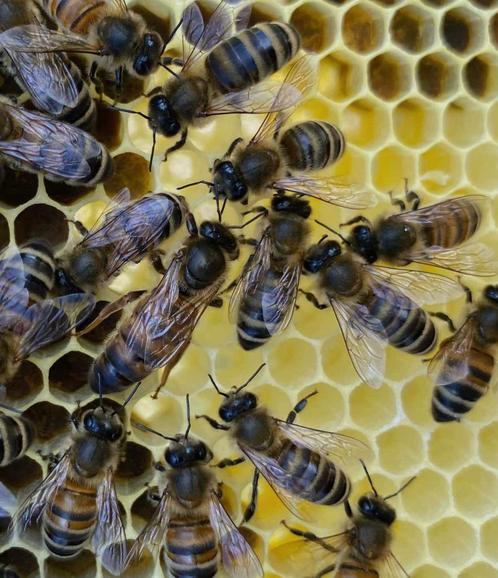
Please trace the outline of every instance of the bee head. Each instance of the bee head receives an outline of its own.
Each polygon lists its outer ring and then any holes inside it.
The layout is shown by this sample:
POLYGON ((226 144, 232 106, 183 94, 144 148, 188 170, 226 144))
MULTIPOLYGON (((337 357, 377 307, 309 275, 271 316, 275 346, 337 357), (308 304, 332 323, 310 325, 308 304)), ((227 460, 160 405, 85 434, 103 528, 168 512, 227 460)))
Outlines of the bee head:
POLYGON ((165 451, 164 457, 166 462, 173 468, 179 468, 190 467, 197 464, 206 464, 212 459, 213 455, 211 451, 204 442, 191 437, 186 437, 181 434, 176 437, 175 441, 169 444, 165 451))
POLYGON ((102 42, 105 47, 105 53, 109 56, 120 57, 124 54, 129 54, 130 48, 135 45, 138 32, 137 22, 133 19, 114 16, 106 16, 100 22, 97 27, 97 33, 102 42))
POLYGON ((412 247, 416 241, 416 234, 414 228, 396 218, 388 218, 381 222, 378 228, 378 248, 379 254, 389 257, 396 257, 399 253, 412 247))
POLYGON ((372 263, 376 261, 378 256, 377 254, 378 250, 378 240, 373 228, 369 225, 364 224, 354 227, 349 238, 353 250, 365 259, 368 263, 372 263))
POLYGON ((158 67, 160 58, 163 51, 164 45, 162 40, 159 34, 154 32, 148 32, 143 35, 133 63, 133 70, 140 76, 145 76, 151 74, 158 67))
POLYGON ((215 164, 214 169, 214 177, 213 179, 215 192, 219 196, 225 197, 232 201, 243 201, 247 196, 248 192, 248 188, 239 170, 235 167, 231 161, 225 160, 215 164))
POLYGON ((84 430, 93 436, 106 441, 114 442, 118 441, 123 437, 124 433, 122 422, 118 414, 107 410, 103 406, 87 410, 82 416, 81 422, 83 425, 84 430))
POLYGON ((149 125, 151 129, 166 137, 172 137, 179 133, 181 129, 181 125, 176 114, 171 105, 167 97, 163 94, 158 94, 153 96, 149 101, 148 110, 149 108, 149 125))
POLYGON ((332 240, 325 240, 327 241, 313 245, 306 253, 303 263, 304 270, 309 273, 317 273, 330 265, 336 257, 340 255, 342 251, 339 243, 332 240))
POLYGON ((227 227, 221 223, 216 221, 205 221, 200 224, 199 232, 200 236, 212 241, 221 247, 225 251, 227 252, 231 260, 237 259, 239 254, 237 239, 227 227))
POLYGON ((389 526, 396 520, 396 512, 386 501, 383 497, 370 493, 361 497, 358 502, 358 508, 361 514, 366 518, 379 521, 389 526))
POLYGON ((219 415, 222 420, 226 422, 231 422, 246 413, 251 411, 257 407, 257 398, 252 392, 244 392, 242 393, 237 389, 231 392, 224 402, 220 406, 219 411, 219 415))
POLYGON ((87 249, 79 251, 75 251, 71 256, 68 263, 68 268, 70 271, 70 277, 76 286, 83 287, 88 284, 89 285, 95 284, 105 269, 107 262, 107 257, 104 251, 99 248, 87 249))
POLYGON ((486 299, 494 304, 498 304, 498 285, 488 285, 484 290, 484 295, 486 299))
POLYGON ((273 211, 282 212, 286 212, 300 216, 306 220, 311 214, 311 208, 308 201, 306 199, 302 199, 295 196, 290 196, 282 194, 276 194, 272 199, 271 206, 273 211))

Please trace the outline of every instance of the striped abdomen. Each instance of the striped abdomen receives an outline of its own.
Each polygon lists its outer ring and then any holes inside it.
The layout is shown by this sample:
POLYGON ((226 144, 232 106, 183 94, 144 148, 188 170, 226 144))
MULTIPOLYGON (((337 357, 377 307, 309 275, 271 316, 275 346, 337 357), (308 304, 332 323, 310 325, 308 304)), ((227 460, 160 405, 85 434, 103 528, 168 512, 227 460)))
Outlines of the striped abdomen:
POLYGON ((179 578, 210 578, 216 575, 218 568, 218 549, 215 535, 208 517, 188 520, 184 517, 173 517, 169 523, 166 538, 165 553, 168 560, 168 567, 172 576, 179 578))
POLYGON ((429 315, 420 307, 408 297, 384 284, 376 284, 362 299, 361 304, 367 307, 369 315, 380 321, 386 338, 391 345, 408 353, 415 354, 424 354, 430 351, 435 346, 437 338, 434 325, 429 315))
MULTIPOLYGON (((473 408, 476 402, 487 392, 494 368, 495 363, 494 356, 476 344, 470 350, 466 360, 467 374, 458 381, 435 386, 432 399, 432 415, 437 422, 458 421, 473 408)), ((448 368, 451 364, 462 364, 462 358, 454 359, 448 358, 447 363, 448 368)), ((443 369, 437 379, 440 383, 446 381, 444 377, 445 370, 443 369)))
POLYGON ((206 60, 208 70, 219 90, 223 93, 242 90, 258 83, 278 70, 293 58, 299 49, 300 45, 300 37, 298 32, 289 24, 274 22, 258 24, 222 42, 209 53, 206 60))
POLYGON ((54 284, 55 276, 55 262, 53 252, 49 246, 41 241, 32 241, 20 247, 20 255, 23 262, 25 281, 25 286, 29 293, 30 302, 37 303, 46 299, 54 284))
POLYGON ((87 177, 77 181, 75 178, 74 182, 79 182, 87 186, 94 186, 106 180, 112 173, 113 166, 111 157, 105 146, 102 145, 96 141, 88 134, 84 153, 83 156, 82 162, 86 161, 89 165, 91 170, 87 177), (99 152, 94 156, 90 154, 85 154, 89 149, 95 145, 95 141, 98 144, 99 152), (89 142, 92 138, 93 143, 89 142))
POLYGON ((64 57, 65 63, 69 68, 73 79, 75 81, 78 92, 78 101, 73 108, 66 107, 60 116, 56 117, 60 120, 71 124, 88 132, 93 132, 96 126, 97 116, 96 106, 89 92, 87 84, 83 80, 80 70, 76 65, 61 53, 60 57, 64 57))
POLYGON ((92 26, 109 14, 109 2, 106 0, 43 0, 43 4, 49 15, 61 25, 65 29, 84 36, 88 34, 92 26))
POLYGON ((15 460, 23 456, 33 441, 35 433, 34 428, 31 422, 21 416, 9 416, 0 411, 0 467, 6 466, 15 460))
POLYGON ((336 126, 326 122, 308 121, 296 125, 286 130, 280 140, 280 145, 286 158, 288 167, 295 170, 306 171, 319 170, 335 162, 341 158, 345 150, 345 139, 343 134, 336 126))

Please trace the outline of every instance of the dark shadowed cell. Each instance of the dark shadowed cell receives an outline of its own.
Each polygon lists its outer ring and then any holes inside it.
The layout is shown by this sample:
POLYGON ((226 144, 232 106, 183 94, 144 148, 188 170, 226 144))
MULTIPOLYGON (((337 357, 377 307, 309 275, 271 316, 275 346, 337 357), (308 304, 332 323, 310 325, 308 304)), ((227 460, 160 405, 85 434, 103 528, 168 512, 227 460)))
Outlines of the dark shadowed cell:
POLYGON ((9 383, 5 384, 6 390, 6 398, 11 401, 20 400, 25 400, 28 398, 33 397, 41 391, 43 387, 43 376, 41 370, 32 362, 26 360, 23 361, 19 370, 14 377, 9 383))
POLYGON ((66 243, 69 229, 65 214, 54 207, 44 204, 35 204, 30 206, 25 209, 16 217, 14 225, 16 243, 20 245, 34 238, 43 239, 47 241, 53 248, 57 248, 66 243))
POLYGON ((69 560, 58 559, 51 556, 46 559, 44 564, 45 576, 50 576, 50 578, 93 578, 97 575, 95 555, 88 550, 83 550, 77 557, 69 560))
MULTIPOLYGON (((80 339, 90 341, 90 342, 99 344, 104 342, 107 338, 114 330, 122 315, 122 311, 118 311, 106 319, 96 327, 87 333, 83 334, 80 339)), ((93 311, 83 324, 79 324, 77 327, 77 331, 81 331, 84 327, 96 318, 97 316, 108 303, 107 301, 98 301, 93 311)))
POLYGON ((0 568, 2 563, 19 574, 19 578, 38 578, 40 575, 38 563, 34 554, 30 551, 24 548, 12 547, 0 553, 0 568))
POLYGON ((149 449, 134 442, 128 442, 126 445, 125 455, 124 459, 120 464, 117 471, 117 478, 126 479, 140 476, 148 470, 152 466, 153 456, 149 449))
POLYGON ((78 351, 71 351, 59 358, 52 366, 49 371, 49 386, 51 389, 58 390, 65 393, 72 393, 83 387, 87 382, 87 377, 89 369, 93 360, 90 356, 78 351))
POLYGON ((129 152, 114 156, 114 173, 104 184, 105 191, 109 197, 113 197, 125 187, 129 188, 132 198, 136 199, 141 197, 151 190, 153 183, 152 175, 149 171, 149 161, 142 156, 129 152))
POLYGON ((35 426, 38 440, 42 442, 48 441, 62 434, 70 431, 70 413, 63 407, 46 401, 42 401, 33 405, 25 411, 23 415, 30 420, 35 426))
POLYGON ((96 102, 97 110, 97 123, 95 133, 95 137, 111 151, 115 150, 121 144, 123 136, 123 126, 121 113, 111 108, 104 103, 98 101, 96 102))
POLYGON ((42 479, 43 473, 41 466, 34 460, 26 456, 25 456, 0 469, 0 483, 4 484, 8 489, 15 493, 17 491, 27 487, 42 479))
POLYGON ((18 171, 14 171, 2 164, 0 171, 4 171, 3 180, 0 187, 0 202, 10 207, 17 207, 29 201, 35 197, 38 186, 38 178, 35 174, 18 171))

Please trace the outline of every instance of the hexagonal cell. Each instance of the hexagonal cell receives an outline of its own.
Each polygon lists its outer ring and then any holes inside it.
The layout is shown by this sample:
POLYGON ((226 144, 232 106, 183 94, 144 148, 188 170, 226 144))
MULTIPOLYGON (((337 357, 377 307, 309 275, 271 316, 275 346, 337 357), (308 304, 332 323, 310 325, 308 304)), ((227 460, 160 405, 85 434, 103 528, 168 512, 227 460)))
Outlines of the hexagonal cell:
POLYGON ((321 350, 322 368, 326 375, 333 383, 337 383, 345 386, 350 389, 360 382, 360 379, 354 368, 348 355, 346 355, 346 347, 342 335, 338 334, 323 343, 321 350))
POLYGON ((96 560, 94 554, 88 550, 84 550, 75 558, 66 560, 57 558, 51 556, 45 559, 44 566, 45 576, 49 576, 52 578, 73 578, 77 576, 79 578, 94 578, 97 574, 96 560))
MULTIPOLYGON (((191 393, 204 387, 206 382, 206 377, 210 369, 210 359, 209 354, 204 345, 191 344, 180 361, 175 367, 168 378, 168 391, 177 395, 184 395, 187 393, 191 393)), ((204 331, 200 327, 198 332, 209 338, 209 325, 204 325, 204 331)), ((205 344, 209 347, 212 344, 205 344)))
POLYGON ((426 428, 430 428, 433 424, 433 420, 429 408, 433 388, 433 384, 428 380, 426 374, 409 380, 404 386, 402 392, 402 401, 404 413, 408 419, 419 426, 426 428))
POLYGON ((8 245, 10 241, 9 225, 7 220, 4 216, 0 214, 0 252, 4 250, 8 245))
POLYGON ((363 98, 355 101, 345 108, 342 114, 342 120, 341 127, 345 135, 347 141, 363 148, 373 148, 379 146, 388 138, 390 122, 388 110, 372 99, 363 98))
POLYGON ((416 70, 417 83, 421 92, 429 98, 442 100, 447 98, 453 94, 458 88, 458 64, 449 54, 441 52, 436 52, 425 56, 417 63, 416 70))
POLYGON ((498 48, 498 13, 497 13, 490 19, 489 26, 489 33, 491 42, 493 43, 496 48, 498 48))
POLYGON ((412 578, 450 578, 450 576, 440 568, 430 565, 423 565, 415 570, 411 575, 412 578))
POLYGON ((396 415, 396 402, 393 389, 386 385, 378 389, 375 389, 365 384, 362 384, 354 389, 350 396, 350 414, 352 419, 357 426, 368 431, 377 430, 386 425, 392 422, 396 415))
POLYGON ((97 110, 97 124, 95 132, 95 136, 97 140, 106 146, 109 151, 113 151, 119 147, 123 138, 123 125, 121 113, 98 101, 96 102, 97 110))
POLYGON ((383 100, 394 100, 400 98, 410 89, 411 83, 411 68, 400 53, 393 52, 387 52, 374 57, 368 64, 368 82, 373 93, 383 100))
POLYGON ((473 96, 478 99, 487 101, 492 100, 498 95, 498 56, 493 53, 482 53, 471 59, 465 66, 463 72, 463 78, 466 89, 473 96))
POLYGON ((470 151, 467 156, 466 161, 466 169, 467 175, 471 183, 478 189, 491 192, 495 191, 498 180, 498 145, 491 143, 483 143, 470 151))
MULTIPOLYGON (((132 561, 125 571, 120 573, 121 578, 147 578, 152 577, 155 565, 155 561, 150 553, 146 550, 140 560, 132 561)), ((102 578, 113 578, 113 574, 109 573, 104 567, 102 573, 102 578)), ((129 551, 133 543, 131 539, 126 541, 126 546, 129 551)), ((167 576, 167 572, 165 572, 163 576, 167 576)))
POLYGON ((398 104, 393 111, 393 128, 397 139, 406 146, 412 148, 416 148, 426 146, 435 140, 439 131, 439 114, 433 104, 425 100, 418 98, 409 98, 398 104))
POLYGON ((77 391, 86 385, 88 380, 87 376, 91 365, 93 362, 93 358, 79 351, 70 351, 58 359, 51 367, 49 371, 49 386, 55 395, 60 392, 64 394, 71 394, 77 391))
MULTIPOLYGON (((263 361, 261 348, 250 351, 244 351, 237 343, 226 347, 221 350, 217 351, 214 364, 215 374, 215 378, 219 384, 221 383, 222 387, 227 388, 233 385, 241 382, 249 376, 240 376, 240 367, 247 367, 256 370, 263 361)), ((258 376, 254 385, 265 381, 265 369, 258 376)))
POLYGON ((459 574, 459 578, 474 578, 477 576, 480 578, 498 578, 498 570, 491 565, 484 562, 478 562, 466 568, 461 572, 459 574))
POLYGON ((430 469, 424 469, 417 473, 416 481, 411 484, 401 493, 401 497, 404 507, 411 519, 418 520, 425 523, 435 521, 441 518, 448 509, 450 505, 450 488, 446 479, 438 473, 430 469))
POLYGON ((442 38, 449 49, 461 54, 463 54, 471 52, 481 45, 484 39, 483 20, 480 15, 462 6, 450 10, 444 14, 441 26, 442 38))
POLYGON ((372 5, 363 3, 359 3, 350 8, 343 16, 342 27, 342 37, 345 44, 353 51, 363 54, 369 53, 375 50, 381 46, 384 40, 384 21, 382 13, 372 5))
POLYGON ((0 204, 10 207, 17 207, 29 201, 35 197, 38 187, 38 179, 37 175, 20 171, 15 171, 4 165, 2 170, 4 180, 0 180, 1 185, 0 190, 0 204))
POLYGON ((407 472, 417 471, 424 458, 424 448, 422 439, 417 430, 412 427, 403 425, 394 427, 384 432, 377 437, 377 441, 379 450, 379 462, 386 471, 406 474, 407 472))
POLYGON ((16 218, 14 223, 14 227, 16 243, 20 245, 35 238, 43 239, 49 242, 54 249, 58 249, 67 242, 69 230, 65 214, 54 207, 44 204, 34 204, 23 210, 16 218))
POLYGON ((336 176, 343 180, 343 182, 348 183, 354 186, 364 186, 367 181, 369 173, 369 160, 366 154, 352 145, 347 147, 345 152, 341 159, 333 165, 328 176, 336 176))
MULTIPOLYGON (((122 311, 118 311, 110 316, 92 330, 82 335, 80 339, 89 341, 92 343, 100 344, 104 342, 115 329, 122 316, 122 311)), ((81 331, 87 325, 92 322, 109 302, 107 301, 98 301, 94 309, 88 318, 82 323, 78 324, 77 331, 81 331)))
POLYGON ((144 473, 151 469, 153 462, 153 457, 151 451, 144 446, 131 441, 128 441, 126 445, 124 458, 120 463, 116 475, 118 480, 122 481, 143 476, 144 473))
MULTIPOLYGON (((40 575, 38 563, 36 556, 30 551, 26 549, 17 547, 13 547, 0 552, 0 569, 4 565, 17 574, 21 578, 38 578, 40 575)), ((11 578, 8 571, 4 578, 11 578)))
POLYGON ((336 28, 332 12, 328 9, 324 3, 318 2, 306 2, 298 7, 292 14, 289 22, 294 25, 301 35, 302 48, 308 52, 319 53, 323 51, 331 45, 335 36, 335 30, 336 28))
POLYGON ((37 482, 41 481, 43 474, 41 466, 37 462, 26 456, 23 457, 0 469, 0 483, 4 484, 13 494, 17 495, 20 491, 25 489, 37 482))
POLYGON ((42 401, 29 407, 23 414, 27 418, 32 421, 35 427, 38 441, 47 442, 60 435, 70 431, 70 414, 64 407, 53 404, 47 401, 42 401))
POLYGON ((51 200, 61 204, 69 206, 74 204, 95 191, 95 187, 91 188, 80 186, 69 185, 63 182, 50 181, 49 179, 44 179, 44 183, 46 191, 51 200))
POLYGON ((153 498, 154 494, 158 494, 160 491, 157 486, 151 486, 143 491, 133 502, 131 506, 132 524, 137 533, 141 531, 146 523, 151 519, 159 503, 153 498))
POLYGON ((411 521, 401 520, 397 520, 395 528, 393 528, 395 553, 397 558, 405 569, 414 568, 426 555, 426 549, 424 533, 421 528, 411 521))
POLYGON ((412 183, 416 178, 415 160, 412 153, 398 146, 393 145, 385 148, 378 152, 372 160, 372 183, 378 191, 386 192, 399 189, 401 183, 407 178, 412 183))
POLYGON ((438 522, 428 529, 429 548, 435 561, 446 566, 455 568, 467 563, 475 553, 477 542, 474 528, 467 522, 460 518, 452 517, 443 519, 438 522))
POLYGON ((280 383, 288 385, 305 385, 313 379, 318 365, 315 349, 311 343, 302 339, 292 338, 287 338, 274 346, 269 353, 268 358, 268 369, 275 380, 280 383))
POLYGON ((104 184, 104 188, 107 195, 112 198, 124 187, 128 187, 131 193, 131 197, 134 199, 140 198, 152 189, 153 185, 152 175, 149 171, 149 161, 142 156, 132 152, 126 152, 114 157, 114 173, 104 184))
POLYGON ((392 41, 406 51, 414 53, 425 51, 433 44, 435 36, 434 23, 431 14, 424 9, 416 5, 407 5, 396 11, 393 16, 390 25, 390 33, 392 41))
POLYGON ((249 27, 262 22, 266 22, 282 20, 283 16, 280 6, 276 3, 255 2, 255 3, 251 5, 251 13, 248 25, 249 27))
POLYGON ((24 402, 35 397, 43 388, 43 376, 41 370, 32 362, 25 360, 12 380, 5 384, 6 399, 9 401, 19 400, 24 402))
POLYGON ((459 512, 467 518, 472 517, 481 519, 490 512, 496 512, 498 508, 498 478, 489 470, 477 465, 472 465, 456 473, 452 481, 454 502, 459 512))
POLYGON ((498 422, 494 422, 481 429, 479 433, 479 456, 484 462, 493 468, 498 469, 498 422))
POLYGON ((467 147, 481 140, 485 130, 485 112, 482 107, 469 98, 461 97, 447 105, 444 112, 443 121, 443 128, 445 136, 449 142, 459 147, 467 147))
POLYGON ((498 518, 494 517, 482 525, 481 530, 481 548, 483 553, 488 559, 497 563, 498 561, 498 518))
POLYGON ((471 461, 475 453, 475 441, 471 431, 465 424, 459 423, 450 423, 436 428, 432 434, 429 443, 429 457, 432 464, 445 470, 454 471, 460 468, 465 464, 471 461))
MULTIPOLYGON (((329 429, 337 428, 342 424, 345 413, 345 403, 342 395, 337 388, 326 383, 319 382, 311 385, 303 390, 300 390, 296 396, 295 401, 301 399, 306 395, 314 391, 318 392, 317 396, 307 404, 306 410, 299 414, 298 420, 300 424, 310 427, 329 429)), ((274 407, 280 407, 280 403, 279 405, 274 407)))
POLYGON ((459 152, 454 149, 443 142, 436 144, 419 156, 419 175, 423 185, 428 191, 436 193, 443 193, 448 192, 456 188, 462 176, 462 164, 459 152))
POLYGON ((334 101, 343 101, 354 97, 362 89, 364 76, 363 71, 363 62, 347 52, 335 51, 320 60, 318 79, 318 90, 324 96, 334 101))

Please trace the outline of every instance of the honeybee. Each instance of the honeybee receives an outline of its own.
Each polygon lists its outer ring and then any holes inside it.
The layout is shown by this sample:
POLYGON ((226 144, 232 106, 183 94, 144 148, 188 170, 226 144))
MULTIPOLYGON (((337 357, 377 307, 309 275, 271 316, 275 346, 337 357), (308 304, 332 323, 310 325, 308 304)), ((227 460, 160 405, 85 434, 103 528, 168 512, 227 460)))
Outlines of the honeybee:
MULTIPOLYGON (((102 353, 95 361, 91 368, 89 381, 93 391, 101 390, 105 393, 121 391, 140 381, 157 369, 164 368, 161 384, 155 394, 165 383, 170 371, 180 359, 190 343, 193 332, 207 306, 216 300, 219 291, 225 280, 227 260, 237 260, 239 253, 237 239, 224 224, 214 221, 204 221, 198 228, 191 214, 186 222, 190 236, 180 250, 175 254, 160 283, 149 293, 142 297, 129 317, 122 322, 102 353)), ((87 331, 120 308, 127 302, 127 295, 104 309, 93 323, 88 326, 87 331)))
MULTIPOLYGON (((66 560, 77 556, 91 537, 96 555, 106 554, 103 560, 107 570, 116 575, 123 571, 126 555, 126 540, 124 528, 120 517, 118 500, 114 486, 114 474, 123 455, 126 443, 126 428, 122 411, 109 409, 102 398, 98 407, 74 413, 72 417, 74 428, 71 445, 64 453, 55 466, 39 485, 28 497, 16 512, 12 522, 12 529, 23 531, 32 523, 41 519, 44 543, 51 555, 66 560)), ((122 407, 130 401, 131 395, 122 407)))
POLYGON ((169 469, 159 465, 159 469, 164 472, 163 488, 155 513, 137 538, 129 553, 128 562, 139 559, 147 548, 156 554, 164 546, 165 560, 171 574, 177 578, 186 578, 191 576, 214 577, 222 566, 228 575, 234 578, 263 577, 263 570, 256 555, 221 503, 219 487, 212 470, 208 465, 214 455, 205 443, 190 436, 190 411, 187 397, 188 426, 185 433, 169 437, 137 423, 138 428, 152 432, 170 442, 163 455, 169 469))
POLYGON ((93 296, 82 294, 72 295, 36 302, 30 305, 23 262, 20 253, 16 251, 0 260, 0 383, 9 382, 16 374, 23 360, 39 349, 60 339, 69 333, 75 325, 89 314, 94 307, 95 301, 93 296))
POLYGON ((396 510, 386 502, 401 493, 416 477, 411 478, 399 489, 394 493, 385 497, 379 495, 365 465, 363 464, 372 492, 361 496, 358 501, 358 513, 354 515, 348 503, 345 510, 350 521, 348 527, 343 532, 322 538, 312 533, 289 527, 285 522, 283 524, 295 535, 301 537, 296 555, 291 557, 292 571, 301 576, 317 563, 325 564, 328 557, 331 563, 315 574, 314 578, 321 578, 327 574, 339 578, 377 578, 384 577, 395 578, 408 577, 407 573, 391 550, 392 534, 392 525, 396 519, 396 510))
MULTIPOLYGON (((441 343, 439 350, 430 363, 429 372, 435 383, 432 401, 432 415, 437 422, 459 421, 487 391, 491 383, 495 381, 495 368, 496 346, 498 342, 498 285, 489 285, 484 290, 483 295, 484 299, 473 307, 466 316, 466 320, 453 335, 441 343)), ((471 293, 467 292, 468 302, 473 302, 471 293)))
POLYGON ((4 99, 0 99, 0 113, 3 121, 0 127, 0 159, 16 170, 24 170, 30 172, 42 172, 49 180, 64 181, 68 184, 92 187, 108 178, 112 171, 112 159, 105 147, 89 134, 78 128, 64 122, 58 121, 40 113, 33 112, 14 105, 4 99))
POLYGON ((385 348, 388 344, 408 353, 420 355, 428 353, 435 347, 437 338, 436 329, 429 314, 421 308, 422 304, 439 303, 461 295, 461 287, 456 281, 437 274, 367 265, 351 251, 343 252, 337 241, 325 240, 309 248, 302 265, 307 273, 318 275, 318 288, 326 297, 327 303, 323 305, 313 293, 303 291, 308 300, 319 309, 324 309, 331 305, 340 326, 351 360, 360 378, 373 387, 380 387, 384 381, 385 358, 385 348))
POLYGON ((266 409, 258 405, 258 398, 252 393, 243 391, 266 364, 264 364, 242 385, 231 389, 228 394, 220 391, 211 375, 210 379, 217 392, 225 398, 219 408, 219 416, 227 425, 219 423, 207 415, 195 416, 207 420, 212 427, 229 432, 244 457, 233 460, 224 460, 217 465, 223 467, 238 465, 247 459, 255 466, 252 499, 244 514, 244 521, 248 521, 256 510, 257 490, 260 473, 265 478, 284 505, 298 517, 304 517, 299 508, 299 500, 325 505, 337 505, 347 500, 352 487, 347 476, 333 458, 348 457, 369 450, 364 444, 348 436, 301 426, 293 424, 296 417, 306 406, 309 398, 315 395, 316 391, 306 396, 297 403, 284 422, 271 416, 266 409))
POLYGON ((472 195, 451 199, 420 209, 420 197, 413 191, 409 191, 406 185, 405 194, 407 201, 412 203, 411 210, 406 210, 406 203, 401 200, 392 201, 401 207, 400 213, 381 218, 373 225, 364 216, 359 216, 344 224, 364 223, 353 228, 349 240, 354 250, 369 263, 373 263, 379 258, 395 265, 404 265, 414 262, 423 263, 459 272, 464 274, 485 276, 497 274, 496 258, 483 243, 467 243, 478 231, 484 217, 490 210, 490 201, 486 196, 472 195))
POLYGON ((32 443, 36 433, 34 425, 32 421, 28 419, 19 411, 0 403, 0 408, 6 409, 9 413, 5 413, 0 410, 0 467, 8 465, 23 456, 32 443))
POLYGON ((136 201, 131 201, 129 189, 124 188, 113 200, 110 206, 97 221, 91 230, 86 230, 82 223, 77 223, 78 230, 83 234, 83 239, 73 248, 59 258, 57 264, 57 284, 60 290, 66 292, 81 291, 93 292, 112 277, 118 274, 126 263, 141 261, 147 254, 151 257, 156 268, 160 269, 157 251, 160 244, 182 226, 189 211, 184 197, 164 192, 148 194, 136 201))

